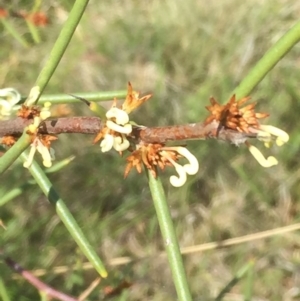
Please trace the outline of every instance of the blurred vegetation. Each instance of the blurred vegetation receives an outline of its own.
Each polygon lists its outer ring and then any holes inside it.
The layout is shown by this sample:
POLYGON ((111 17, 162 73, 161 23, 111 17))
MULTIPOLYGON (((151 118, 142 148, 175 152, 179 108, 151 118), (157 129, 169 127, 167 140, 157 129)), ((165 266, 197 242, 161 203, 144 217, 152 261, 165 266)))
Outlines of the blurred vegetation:
MULTIPOLYGON (((138 91, 154 93, 153 98, 134 114, 135 122, 146 125, 178 124, 204 120, 209 97, 213 96, 224 103, 241 80, 271 45, 279 39, 299 18, 300 2, 295 0, 211 1, 180 0, 124 1, 91 1, 70 45, 46 90, 45 94, 124 90, 129 80, 138 91)), ((275 153, 281 164, 271 169, 263 169, 252 157, 245 147, 237 147, 216 141, 190 142, 189 147, 199 160, 202 169, 183 188, 170 187, 168 170, 164 173, 163 178, 181 247, 240 236, 299 222, 299 152, 300 136, 297 128, 300 106, 299 76, 300 62, 300 45, 296 45, 260 84, 251 96, 259 102, 259 110, 271 114, 267 122, 288 131, 292 139, 286 146, 264 151, 275 153)), ((133 283, 132 287, 110 300, 174 300, 176 296, 166 258, 155 256, 164 249, 145 176, 132 172, 127 179, 123 180, 124 160, 114 153, 102 154, 99 147, 91 144, 93 137, 80 135, 62 136, 54 146, 58 160, 73 155, 77 156, 66 168, 49 176, 97 252, 108 261, 119 256, 129 256, 135 259, 131 264, 109 267, 110 276, 90 295, 89 300, 101 300, 104 286, 117 285, 125 279, 133 283)), ((17 187, 22 187, 24 193, 0 207, 0 217, 7 229, 1 229, 0 242, 7 254, 27 269, 46 269, 46 274, 40 278, 46 283, 74 296, 79 295, 97 275, 93 270, 86 271, 80 268, 85 260, 52 208, 37 186, 28 183, 30 175, 18 162, 1 177, 0 197, 17 187), (69 270, 61 275, 52 272, 53 267, 69 265, 69 270)), ((254 259, 253 297, 260 300, 296 300, 299 296, 299 233, 292 233, 227 248, 186 255, 185 264, 194 300, 209 300, 214 298, 244 264, 254 259)), ((0 31, 1 41, 0 55, 1 61, 0 87, 16 87, 24 96, 29 92, 67 16, 73 1, 50 1, 43 2, 41 8, 50 19, 50 23, 39 30, 42 42, 35 45, 24 20, 13 18, 8 20, 31 46, 25 48, 4 29, 0 31)), ((9 268, 0 265, 0 274, 12 300, 39 300, 37 291, 19 277, 15 278, 9 268)), ((223 300, 243 300, 245 280, 241 280, 223 300)), ((91 114, 83 105, 71 105, 67 107, 54 107, 58 113, 91 114)), ((13 0, 5 4, 7 8, 30 11, 33 1, 13 0)))

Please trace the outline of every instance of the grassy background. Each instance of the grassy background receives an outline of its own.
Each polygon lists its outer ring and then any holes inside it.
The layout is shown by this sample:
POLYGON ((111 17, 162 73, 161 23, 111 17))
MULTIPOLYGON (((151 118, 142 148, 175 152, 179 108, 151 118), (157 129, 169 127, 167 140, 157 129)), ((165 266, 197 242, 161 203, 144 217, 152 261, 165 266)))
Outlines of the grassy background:
MULTIPOLYGON (((155 96, 133 115, 138 123, 149 125, 179 124, 204 120, 207 114, 205 108, 211 95, 225 102, 232 91, 267 49, 285 33, 299 18, 300 2, 289 0, 255 0, 244 3, 238 0, 210 1, 181 0, 123 1, 91 2, 60 65, 49 83, 45 93, 70 93, 124 89, 129 79, 136 89, 145 93, 152 92, 155 96)), ((183 187, 175 190, 168 182, 169 172, 162 175, 180 243, 182 247, 231 238, 295 223, 299 220, 299 151, 300 137, 297 126, 300 108, 299 93, 300 45, 296 46, 260 84, 251 96, 259 101, 258 110, 272 114, 267 122, 289 131, 291 142, 283 147, 265 151, 276 155, 281 164, 271 169, 262 169, 244 146, 240 148, 216 141, 190 142, 189 147, 200 161, 200 172, 183 187)), ((74 135, 70 137, 62 136, 54 145, 58 160, 74 154, 76 159, 61 172, 49 176, 98 253, 108 261, 119 256, 129 256, 136 260, 126 265, 109 267, 110 276, 90 295, 89 300, 101 300, 106 285, 116 285, 126 279, 134 283, 132 287, 110 300, 174 300, 176 296, 166 258, 160 258, 156 255, 164 249, 145 176, 133 172, 123 181, 124 160, 114 153, 102 154, 99 147, 91 145, 92 137, 74 135)), ((86 271, 80 268, 85 259, 43 195, 35 185, 28 185, 21 196, 0 207, 0 217, 7 227, 6 231, 1 229, 0 241, 6 253, 29 270, 44 268, 48 272, 41 278, 47 283, 69 294, 79 295, 97 275, 93 270, 86 271), (61 265, 69 266, 68 271, 62 274, 52 272, 53 268, 61 265)), ((295 232, 264 240, 260 240, 232 247, 187 255, 184 259, 192 294, 195 300, 212 300, 241 267, 250 260, 255 260, 255 274, 253 288, 254 300, 296 300, 299 296, 300 275, 299 234, 295 232)), ((51 24, 40 30, 42 43, 25 48, 9 35, 7 31, 1 30, 1 62, 0 87, 16 87, 24 96, 28 93, 43 65, 73 2, 51 0, 41 6, 51 19, 51 24)), ((39 300, 36 290, 19 278, 14 279, 10 270, 0 263, 0 272, 12 300, 39 300)), ((30 174, 17 163, 1 177, 0 196, 30 180, 30 174)), ((244 278, 224 300, 243 300, 246 283, 244 278)), ((30 42, 30 34, 23 20, 11 19, 11 24, 30 42)), ((73 114, 90 114, 83 105, 72 105, 67 108, 56 107, 58 112, 69 111, 73 114)), ((9 6, 15 9, 30 9, 33 2, 14 0, 9 6)))

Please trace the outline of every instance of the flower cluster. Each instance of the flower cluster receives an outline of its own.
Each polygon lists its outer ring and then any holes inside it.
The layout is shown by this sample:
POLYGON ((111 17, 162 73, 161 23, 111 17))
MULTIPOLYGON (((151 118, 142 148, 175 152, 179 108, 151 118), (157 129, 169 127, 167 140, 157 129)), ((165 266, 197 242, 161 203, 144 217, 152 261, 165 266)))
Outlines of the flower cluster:
POLYGON ((147 95, 140 98, 138 92, 134 91, 130 83, 129 84, 126 98, 120 109, 118 108, 115 100, 111 109, 106 112, 106 118, 105 125, 93 141, 96 142, 101 140, 100 145, 102 152, 107 152, 113 148, 118 151, 121 152, 127 149, 133 152, 128 156, 124 176, 125 174, 125 178, 134 166, 138 172, 141 173, 143 165, 152 172, 155 177, 157 176, 157 167, 163 170, 166 166, 170 166, 174 167, 178 174, 178 176, 174 175, 170 177, 170 182, 173 186, 178 187, 182 186, 187 181, 187 175, 195 174, 199 168, 198 160, 185 148, 181 146, 175 147, 170 147, 160 144, 146 144, 142 142, 136 142, 130 149, 130 143, 128 139, 133 138, 131 137, 132 129, 132 125, 130 122, 128 114, 137 108, 151 97, 151 95, 147 95), (177 161, 181 158, 186 158, 188 163, 182 166, 177 161))
POLYGON ((197 173, 199 169, 199 164, 195 156, 190 153, 186 148, 181 146, 173 147, 168 147, 161 144, 139 144, 134 152, 126 159, 128 163, 125 170, 125 178, 134 166, 140 174, 142 170, 142 164, 144 164, 146 168, 150 170, 155 178, 157 175, 157 167, 164 170, 166 166, 170 166, 174 167, 178 174, 178 176, 174 175, 170 177, 170 183, 175 187, 179 187, 185 184, 187 179, 187 175, 193 175, 197 173), (177 161, 181 158, 185 158, 188 162, 186 165, 180 165, 177 161))
POLYGON ((33 119, 33 123, 28 126, 26 133, 30 135, 32 140, 30 147, 31 147, 27 161, 22 165, 26 168, 29 168, 33 161, 34 156, 37 150, 41 154, 43 161, 43 165, 46 167, 51 167, 54 159, 54 151, 51 147, 51 142, 57 139, 57 137, 52 135, 43 135, 38 133, 38 129, 41 122, 51 116, 50 110, 51 103, 46 103, 42 109, 36 106, 30 106, 30 107, 23 105, 19 111, 17 115, 23 118, 29 119, 33 119))
POLYGON ((100 145, 102 152, 109 152, 113 147, 116 151, 121 152, 129 148, 130 144, 127 138, 132 132, 132 125, 130 122, 128 114, 149 99, 152 95, 147 95, 139 98, 139 92, 134 91, 131 84, 128 82, 128 87, 127 94, 126 98, 121 108, 118 108, 115 100, 111 109, 106 112, 106 118, 105 125, 95 138, 94 143, 101 140, 100 145))
MULTIPOLYGON (((259 119, 263 119, 269 115, 266 113, 256 113, 255 110, 256 103, 252 103, 246 106, 242 107, 243 104, 250 99, 249 97, 243 98, 237 101, 234 94, 226 105, 219 104, 214 98, 210 98, 211 106, 206 107, 211 114, 205 121, 205 125, 215 120, 219 122, 219 128, 226 128, 249 134, 255 134, 258 139, 264 142, 267 147, 269 147, 272 141, 275 139, 277 145, 280 146, 289 141, 289 137, 288 134, 282 130, 270 125, 262 125, 259 123, 259 119)), ((250 152, 263 167, 270 167, 279 163, 276 158, 272 156, 265 158, 261 152, 247 141, 245 142, 248 147, 250 152)))
POLYGON ((114 106, 105 114, 107 119, 104 127, 97 136, 94 141, 95 143, 101 139, 100 145, 102 152, 108 152, 113 148, 117 151, 121 152, 127 149, 131 145, 126 137, 126 135, 130 134, 132 130, 132 126, 129 122, 129 118, 128 114, 124 111, 114 106))

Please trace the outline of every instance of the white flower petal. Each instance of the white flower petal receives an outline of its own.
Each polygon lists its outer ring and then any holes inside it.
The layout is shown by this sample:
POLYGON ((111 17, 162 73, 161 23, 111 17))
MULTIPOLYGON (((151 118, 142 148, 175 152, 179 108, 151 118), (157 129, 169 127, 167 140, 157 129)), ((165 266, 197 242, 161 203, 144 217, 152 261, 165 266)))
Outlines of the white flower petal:
POLYGON ((46 167, 51 167, 52 165, 52 160, 50 152, 48 148, 39 140, 38 139, 37 149, 40 154, 41 154, 43 161, 43 165, 46 167))
POLYGON ((176 187, 180 187, 184 185, 187 179, 186 171, 185 171, 184 167, 176 163, 175 168, 179 176, 176 176, 174 175, 170 177, 170 182, 172 186, 176 187))
POLYGON ((257 148, 252 145, 249 145, 249 150, 254 157, 263 167, 268 168, 270 167, 278 164, 278 162, 276 158, 272 156, 270 156, 266 159, 263 155, 257 148))
POLYGON ((186 148, 184 147, 177 147, 177 152, 184 157, 190 162, 188 163, 183 166, 187 174, 192 175, 196 174, 198 172, 199 168, 199 163, 195 156, 186 148))
POLYGON ((114 141, 114 145, 113 146, 116 151, 123 151, 127 149, 130 145, 129 141, 128 141, 124 135, 123 134, 121 139, 121 137, 115 137, 114 141))
POLYGON ((124 125, 129 122, 129 118, 128 114, 124 111, 115 107, 112 108, 106 112, 106 116, 108 119, 115 118, 116 118, 116 123, 120 125, 124 125))
POLYGON ((269 125, 260 125, 260 129, 266 132, 271 134, 272 135, 277 137, 276 142, 278 146, 280 146, 289 141, 289 135, 284 131, 276 127, 269 125))
POLYGON ((119 133, 126 134, 130 134, 132 131, 132 125, 130 124, 126 124, 123 126, 117 124, 110 120, 107 120, 106 122, 106 126, 110 129, 115 131, 119 133))
POLYGON ((108 152, 113 146, 114 141, 114 137, 112 135, 108 134, 106 134, 100 144, 101 150, 103 152, 108 152))
POLYGON ((31 144, 30 148, 31 146, 27 160, 23 163, 23 165, 25 168, 29 168, 31 165, 33 161, 34 156, 37 149, 37 147, 35 141, 31 144))

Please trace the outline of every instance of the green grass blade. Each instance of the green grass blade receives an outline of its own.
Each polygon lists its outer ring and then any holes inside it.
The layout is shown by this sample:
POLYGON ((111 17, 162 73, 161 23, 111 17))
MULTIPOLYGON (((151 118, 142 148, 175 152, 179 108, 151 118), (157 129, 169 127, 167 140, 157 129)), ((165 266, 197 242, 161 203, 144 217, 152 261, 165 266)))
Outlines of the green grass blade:
POLYGON ((247 272, 247 274, 245 286, 244 299, 245 301, 249 301, 252 300, 253 291, 254 275, 255 270, 254 267, 254 260, 251 260, 249 263, 249 268, 247 272))
MULTIPOLYGON (((34 161, 29 170, 31 174, 36 181, 39 186, 50 202, 52 204, 56 207, 56 212, 79 247, 84 254, 102 277, 107 277, 107 272, 101 260, 96 253, 87 240, 79 226, 74 218, 63 201, 55 190, 52 184, 44 172, 40 167, 37 162, 34 161)), ((26 151, 22 153, 21 158, 25 162, 28 158, 28 152, 26 151)))
POLYGON ((11 25, 9 21, 8 21, 4 18, 0 18, 0 20, 3 26, 6 30, 8 32, 23 46, 27 48, 29 47, 29 45, 27 41, 21 36, 15 28, 11 25))
POLYGON ((10 300, 9 295, 8 293, 1 277, 0 278, 0 296, 2 301, 11 301, 11 298, 10 300))
POLYGON ((294 45, 300 41, 300 20, 265 53, 265 54, 242 81, 238 87, 232 92, 230 96, 236 94, 238 99, 249 95, 250 93, 256 86, 266 75, 289 51, 294 45))
POLYGON ((39 44, 41 41, 41 40, 38 29, 33 23, 27 20, 26 19, 26 23, 31 34, 33 40, 35 44, 39 44))
POLYGON ((161 181, 159 177, 155 178, 150 171, 148 171, 149 185, 157 216, 159 224, 162 234, 168 258, 172 273, 173 278, 179 301, 191 301, 192 299, 191 294, 189 290, 188 283, 185 272, 181 253, 179 247, 169 208, 161 181))
POLYGON ((221 291, 215 299, 215 301, 219 301, 223 299, 226 293, 227 293, 243 278, 251 267, 252 267, 253 263, 254 262, 250 261, 239 269, 236 274, 232 279, 221 291))

